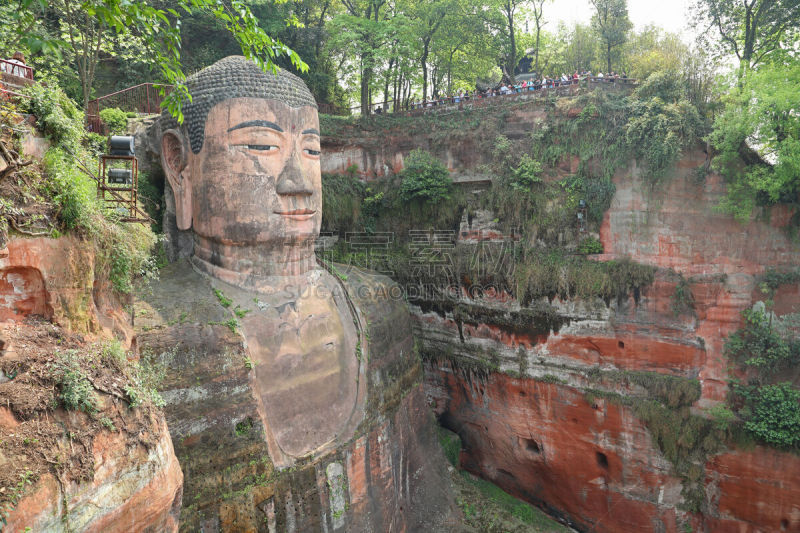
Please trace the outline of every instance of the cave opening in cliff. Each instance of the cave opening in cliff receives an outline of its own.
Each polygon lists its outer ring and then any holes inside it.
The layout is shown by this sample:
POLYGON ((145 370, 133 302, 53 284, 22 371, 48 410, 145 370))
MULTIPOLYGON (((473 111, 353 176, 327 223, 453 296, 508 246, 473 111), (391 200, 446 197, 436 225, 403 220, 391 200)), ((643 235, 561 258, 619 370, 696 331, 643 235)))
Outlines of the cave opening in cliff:
POLYGON ((608 470, 609 466, 607 455, 603 453, 598 451, 597 453, 596 451, 596 458, 598 465, 604 469, 608 470))

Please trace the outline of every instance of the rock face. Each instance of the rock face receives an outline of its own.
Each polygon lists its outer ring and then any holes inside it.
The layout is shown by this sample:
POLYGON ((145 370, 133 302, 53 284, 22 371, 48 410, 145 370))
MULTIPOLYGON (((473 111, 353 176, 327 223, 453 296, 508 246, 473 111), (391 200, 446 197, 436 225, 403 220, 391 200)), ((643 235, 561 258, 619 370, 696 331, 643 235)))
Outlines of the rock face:
MULTIPOLYGON (((640 169, 634 162, 614 174, 615 194, 598 234, 606 254, 594 257, 602 261, 626 257, 656 267, 655 282, 635 296, 609 301, 541 300, 524 307, 506 292, 494 291, 479 298, 465 290, 452 299, 419 298, 412 307, 415 331, 425 362, 426 393, 441 423, 462 437, 462 466, 570 521, 577 529, 591 531, 742 531, 800 531, 799 457, 766 448, 718 450, 692 459, 680 469, 666 458, 671 453, 660 426, 644 419, 649 386, 664 382, 666 391, 692 390, 678 410, 697 413, 726 399, 729 372, 724 340, 741 325, 741 311, 766 298, 758 289, 757 277, 769 268, 791 269, 800 264, 800 248, 785 229, 796 212, 783 206, 762 211, 757 219, 745 225, 713 210, 726 190, 721 177, 712 172, 699 181, 695 170, 708 162, 701 146, 687 150, 655 191, 646 186, 640 169), (688 308, 675 301, 676 290, 681 283, 691 296, 688 308)), ((410 131, 414 126, 405 122, 402 128, 378 132, 379 145, 359 131, 344 131, 323 139, 325 171, 340 172, 355 163, 363 179, 376 179, 402 168, 403 158, 413 147, 427 149, 448 166, 456 183, 490 162, 491 147, 476 130, 444 136, 434 131, 410 131)), ((491 223, 497 214, 475 211, 461 222, 455 251, 503 237, 491 223)), ((548 118, 541 106, 508 106, 504 123, 487 129, 515 140, 530 130, 533 120, 548 118)), ((773 310, 778 316, 800 313, 800 284, 780 286, 775 293, 773 310)), ((553 170, 561 177, 577 172, 577 159, 567 157, 553 170)), ((671 430, 689 441, 698 437, 677 423, 671 430)), ((465 130, 470 119, 454 113, 447 120, 465 120, 465 130)))
POLYGON ((55 393, 62 387, 53 373, 60 363, 59 354, 74 352, 85 373, 98 382, 109 377, 110 368, 87 354, 93 349, 78 332, 97 338, 108 338, 115 331, 124 339, 131 334, 116 300, 94 281, 94 257, 84 242, 72 237, 53 238, 11 239, 0 262, 0 396, 0 441, 4 442, 0 459, 6 527, 10 531, 94 531, 98 532, 177 531, 183 479, 163 415, 149 408, 130 409, 121 390, 91 390, 97 399, 95 415, 52 407, 61 403, 55 393))
POLYGON ((95 286, 94 271, 94 256, 87 244, 74 237, 69 236, 56 239, 42 237, 14 239, 10 241, 0 257, 0 320, 19 320, 29 315, 40 315, 74 332, 98 334, 115 334, 126 338, 130 336, 130 329, 126 325, 126 319, 107 287, 95 286))
MULTIPOLYGON (((756 288, 756 277, 768 267, 785 268, 800 264, 800 250, 781 229, 790 215, 774 208, 769 223, 751 222, 746 228, 712 210, 723 191, 719 176, 713 175, 702 185, 692 180, 689 173, 704 160, 694 151, 682 159, 659 199, 648 202, 634 166, 616 175, 617 192, 600 231, 608 259, 626 255, 659 268, 654 283, 634 298, 610 303, 556 300, 542 306, 556 309, 557 318, 508 299, 463 299, 450 307, 432 301, 415 308, 415 328, 426 356, 426 391, 442 424, 462 436, 462 465, 508 490, 567 518, 578 528, 595 531, 680 531, 685 527, 711 531, 792 531, 800 529, 799 478, 800 457, 761 447, 748 451, 732 450, 710 455, 696 464, 703 488, 697 512, 687 512, 689 481, 677 473, 634 408, 644 390, 626 379, 611 378, 645 372, 681 380, 700 380, 700 407, 725 399, 729 374, 723 350, 725 338, 741 325, 740 312, 764 297, 756 288), (674 293, 680 280, 675 271, 684 275, 694 302, 693 308, 675 311, 674 293), (609 402, 591 392, 599 389, 635 402, 609 402)), ((775 310, 778 315, 800 312, 799 287, 794 283, 777 289, 775 310)), ((473 236, 462 231, 466 243, 473 236)))
MULTIPOLYGON (((166 267, 159 280, 136 305, 139 347, 168 359, 171 369, 164 386, 168 424, 186 480, 181 526, 187 530, 220 531, 416 531, 445 529, 454 509, 442 456, 421 387, 422 369, 414 351, 407 309, 391 297, 392 288, 387 279, 349 270, 345 284, 362 323, 368 324, 367 345, 360 348, 359 388, 364 393, 358 426, 352 435, 317 453, 298 459, 277 456, 267 437, 276 429, 273 423, 268 429, 259 410, 258 362, 241 330, 247 333, 246 314, 240 318, 243 328, 230 320, 235 316, 220 303, 211 286, 237 301, 236 288, 196 273, 185 260, 166 267)), ((257 309, 259 302, 241 302, 242 308, 257 309)), ((295 402, 304 403, 304 397, 295 397, 295 402)))
MULTIPOLYGON (((162 418, 152 420, 156 445, 149 450, 141 446, 131 446, 123 434, 104 432, 94 438, 91 452, 95 467, 93 479, 89 482, 68 481, 64 486, 51 474, 44 475, 17 504, 8 516, 8 531, 22 531, 29 527, 31 531, 71 531, 102 532, 156 531, 173 532, 178 531, 183 476, 173 450, 166 424, 162 418)), ((3 433, 9 432, 10 427, 2 427, 3 433)))

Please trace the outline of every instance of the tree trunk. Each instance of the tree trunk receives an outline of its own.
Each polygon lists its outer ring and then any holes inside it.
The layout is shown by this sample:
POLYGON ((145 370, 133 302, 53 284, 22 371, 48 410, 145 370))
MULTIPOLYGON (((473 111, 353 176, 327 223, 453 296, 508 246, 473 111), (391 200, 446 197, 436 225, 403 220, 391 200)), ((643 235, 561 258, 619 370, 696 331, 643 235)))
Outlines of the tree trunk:
POLYGON ((512 85, 515 81, 516 55, 517 54, 514 26, 514 8, 512 0, 507 0, 507 16, 509 25, 510 41, 511 48, 510 53, 510 57, 508 63, 508 74, 512 85))
POLYGON ((360 88, 360 97, 361 111, 362 115, 370 115, 370 94, 369 90, 372 72, 372 68, 362 68, 360 88))
POLYGON ((607 70, 606 75, 608 75, 611 71, 611 45, 609 41, 607 44, 607 70))
POLYGON ((427 39, 423 41, 423 52, 421 58, 421 64, 423 76, 423 84, 422 97, 423 103, 427 98, 428 74, 427 67, 427 59, 429 52, 429 40, 427 39))

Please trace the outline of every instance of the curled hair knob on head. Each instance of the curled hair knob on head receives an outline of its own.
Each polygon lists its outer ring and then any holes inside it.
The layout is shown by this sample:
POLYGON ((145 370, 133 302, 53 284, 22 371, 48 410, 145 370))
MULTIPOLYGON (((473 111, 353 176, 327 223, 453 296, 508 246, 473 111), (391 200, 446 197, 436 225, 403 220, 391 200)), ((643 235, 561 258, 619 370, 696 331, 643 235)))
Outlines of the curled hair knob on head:
MULTIPOLYGON (((214 106, 223 101, 234 98, 249 97, 280 101, 291 107, 311 106, 317 108, 313 95, 302 80, 293 74, 281 69, 275 74, 263 72, 255 63, 242 56, 229 56, 198 72, 187 79, 186 84, 193 101, 184 106, 184 127, 187 132, 192 152, 198 154, 203 147, 205 123, 208 114, 214 106)), ((162 131, 178 127, 174 118, 165 111, 162 115, 162 131)))

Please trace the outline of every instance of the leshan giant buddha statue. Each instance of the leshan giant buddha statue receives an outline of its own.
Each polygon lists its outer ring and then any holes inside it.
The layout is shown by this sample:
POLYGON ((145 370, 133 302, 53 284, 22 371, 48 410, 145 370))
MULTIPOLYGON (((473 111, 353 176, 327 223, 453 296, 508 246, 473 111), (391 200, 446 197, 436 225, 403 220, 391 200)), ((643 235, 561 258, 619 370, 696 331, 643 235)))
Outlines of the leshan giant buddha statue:
POLYGON ((137 340, 142 353, 154 353, 168 364, 163 390, 170 433, 185 476, 181 527, 194 531, 439 531, 446 528, 452 513, 452 496, 421 389, 421 366, 413 350, 408 313, 387 278, 353 269, 340 278, 318 265, 314 252, 322 215, 319 125, 315 101, 302 80, 287 72, 265 73, 243 57, 233 55, 214 64, 186 80, 193 101, 185 106, 183 127, 164 114, 161 124, 161 162, 174 197, 177 228, 192 231, 193 255, 169 265, 136 303, 137 340))

